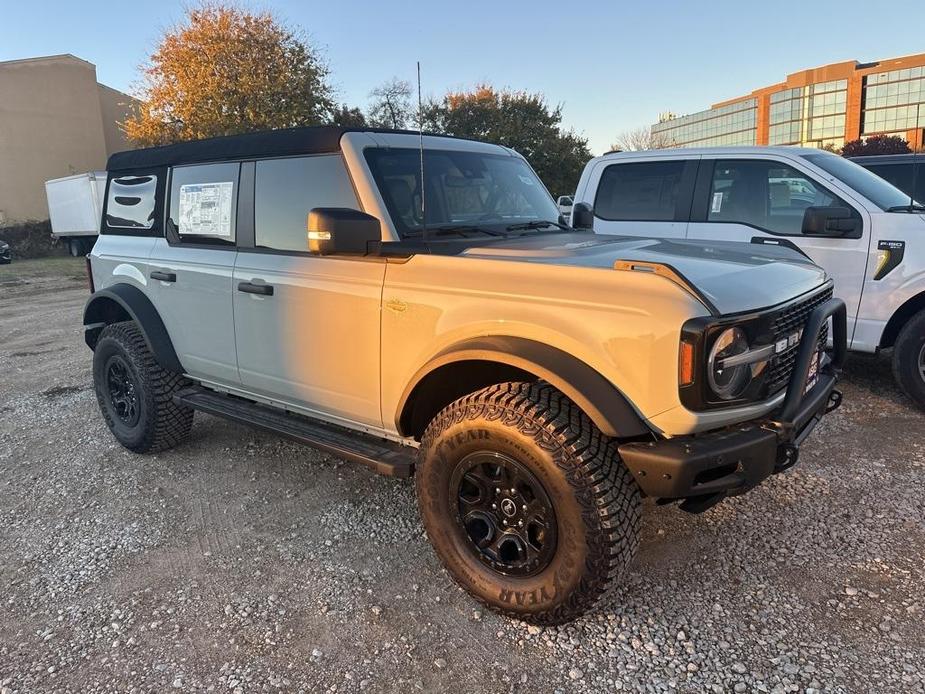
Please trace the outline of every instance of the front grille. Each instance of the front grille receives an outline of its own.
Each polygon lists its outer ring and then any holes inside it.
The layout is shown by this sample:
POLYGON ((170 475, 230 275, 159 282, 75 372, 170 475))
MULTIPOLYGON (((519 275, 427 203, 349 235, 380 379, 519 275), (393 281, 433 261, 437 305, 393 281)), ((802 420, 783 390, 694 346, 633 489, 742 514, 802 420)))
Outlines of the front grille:
MULTIPOLYGON (((831 287, 810 298, 782 309, 774 319, 772 326, 772 332, 775 341, 784 339, 801 330, 806 323, 813 310, 831 298, 834 292, 831 287)), ((770 361, 767 384, 769 394, 774 394, 788 384, 796 359, 799 347, 798 343, 789 347, 783 352, 774 356, 770 361)), ((828 332, 828 322, 819 333, 819 349, 825 349, 828 332)))

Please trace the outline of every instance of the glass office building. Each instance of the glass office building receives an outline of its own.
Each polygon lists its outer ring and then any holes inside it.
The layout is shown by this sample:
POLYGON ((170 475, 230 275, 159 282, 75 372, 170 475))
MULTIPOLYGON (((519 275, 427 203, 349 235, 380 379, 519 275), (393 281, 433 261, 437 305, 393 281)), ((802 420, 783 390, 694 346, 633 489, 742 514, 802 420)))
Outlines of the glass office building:
POLYGON ((769 97, 769 122, 768 145, 792 145, 812 143, 821 146, 829 145, 838 146, 844 144, 847 103, 847 80, 843 79, 772 92, 769 97))
POLYGON ((789 75, 784 82, 755 90, 748 96, 720 103, 707 110, 683 116, 666 115, 651 127, 655 141, 664 147, 687 147, 733 145, 794 145, 824 147, 840 147, 847 141, 876 134, 899 135, 915 147, 922 148, 925 125, 925 54, 865 63, 852 61, 819 67, 789 75))
POLYGON ((747 99, 724 106, 689 115, 666 120, 652 127, 659 142, 669 146, 675 143, 683 143, 688 146, 754 145, 756 141, 756 117, 757 101, 753 99, 747 99))
POLYGON ((925 128, 925 66, 919 66, 869 75, 865 78, 862 123, 862 133, 866 135, 878 133, 902 133, 908 130, 925 128))

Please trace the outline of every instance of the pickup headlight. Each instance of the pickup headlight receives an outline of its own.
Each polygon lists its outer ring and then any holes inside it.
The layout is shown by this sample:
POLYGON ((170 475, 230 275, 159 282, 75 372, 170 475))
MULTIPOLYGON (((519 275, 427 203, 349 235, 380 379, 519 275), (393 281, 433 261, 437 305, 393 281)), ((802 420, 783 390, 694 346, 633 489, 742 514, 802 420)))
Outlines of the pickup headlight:
POLYGON ((711 390, 720 398, 724 400, 731 400, 740 396, 747 387, 752 377, 751 364, 743 363, 736 363, 734 357, 746 354, 749 350, 749 345, 744 332, 739 327, 732 327, 723 331, 715 341, 709 355, 707 370, 708 380, 711 390))

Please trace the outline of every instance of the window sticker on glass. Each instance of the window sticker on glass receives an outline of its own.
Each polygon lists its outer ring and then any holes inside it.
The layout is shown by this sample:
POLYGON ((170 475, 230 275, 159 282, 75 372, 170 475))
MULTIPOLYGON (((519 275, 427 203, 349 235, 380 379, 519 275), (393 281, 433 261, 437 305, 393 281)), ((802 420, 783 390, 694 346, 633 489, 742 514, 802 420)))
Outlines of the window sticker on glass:
POLYGON ((522 175, 517 175, 521 182, 522 182, 526 185, 533 186, 534 184, 533 179, 527 176, 522 175))
POLYGON ((180 186, 179 209, 179 234, 186 235, 213 236, 227 238, 231 236, 233 182, 216 182, 218 183, 189 184, 180 186))
POLYGON ((724 192, 715 192, 712 198, 711 209, 711 213, 720 213, 722 209, 723 200, 724 192))

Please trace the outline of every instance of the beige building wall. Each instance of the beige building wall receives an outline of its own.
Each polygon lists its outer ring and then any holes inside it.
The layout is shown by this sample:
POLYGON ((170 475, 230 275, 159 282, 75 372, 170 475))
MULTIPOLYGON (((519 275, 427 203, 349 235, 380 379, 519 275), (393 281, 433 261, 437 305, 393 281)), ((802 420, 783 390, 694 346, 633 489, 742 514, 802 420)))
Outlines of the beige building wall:
POLYGON ((69 55, 0 62, 0 225, 21 221, 48 219, 44 182, 50 179, 104 168, 109 153, 129 147, 115 122, 123 120, 133 100, 127 96, 97 83, 95 65, 69 55))
POLYGON ((104 139, 107 155, 130 148, 123 131, 119 123, 123 122, 134 110, 137 100, 124 93, 102 84, 97 84, 101 110, 104 139))

